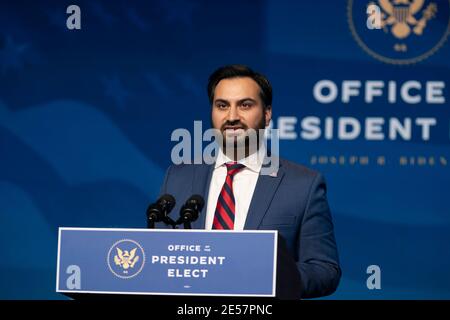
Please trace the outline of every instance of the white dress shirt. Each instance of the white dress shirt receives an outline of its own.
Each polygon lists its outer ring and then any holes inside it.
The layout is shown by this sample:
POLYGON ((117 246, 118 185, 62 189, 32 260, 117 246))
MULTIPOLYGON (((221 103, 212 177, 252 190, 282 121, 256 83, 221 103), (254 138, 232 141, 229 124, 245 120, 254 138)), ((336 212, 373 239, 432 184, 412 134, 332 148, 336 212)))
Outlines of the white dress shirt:
MULTIPOLYGON (((258 156, 258 152, 256 152, 251 155, 237 162, 246 166, 236 174, 233 179, 233 192, 235 200, 235 211, 234 230, 243 230, 254 191, 262 166, 262 162, 258 156)), ((212 229, 213 222, 218 198, 225 181, 227 173, 226 162, 234 162, 224 154, 220 148, 219 150, 211 180, 209 191, 207 207, 205 229, 210 230, 212 229)))

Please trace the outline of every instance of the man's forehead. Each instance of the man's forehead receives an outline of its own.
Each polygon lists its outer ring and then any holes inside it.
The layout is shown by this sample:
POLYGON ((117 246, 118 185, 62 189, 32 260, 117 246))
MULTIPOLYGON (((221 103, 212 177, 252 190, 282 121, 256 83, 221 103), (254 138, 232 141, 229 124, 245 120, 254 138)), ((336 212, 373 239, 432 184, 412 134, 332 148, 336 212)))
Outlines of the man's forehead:
POLYGON ((247 97, 255 99, 259 98, 260 87, 252 78, 246 77, 240 77, 238 78, 232 78, 222 79, 217 85, 215 89, 214 96, 215 99, 240 99, 244 97, 247 97))

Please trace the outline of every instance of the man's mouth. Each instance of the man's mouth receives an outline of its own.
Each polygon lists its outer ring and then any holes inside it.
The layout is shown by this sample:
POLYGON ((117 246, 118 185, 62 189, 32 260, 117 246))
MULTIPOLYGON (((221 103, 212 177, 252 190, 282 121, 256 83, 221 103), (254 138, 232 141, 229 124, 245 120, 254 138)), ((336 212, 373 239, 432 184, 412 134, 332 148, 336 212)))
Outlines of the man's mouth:
POLYGON ((232 130, 245 129, 241 126, 225 126, 223 130, 225 131, 226 130, 232 130))
POLYGON ((239 136, 245 133, 245 131, 244 127, 240 126, 225 126, 223 129, 223 133, 227 136, 239 136))

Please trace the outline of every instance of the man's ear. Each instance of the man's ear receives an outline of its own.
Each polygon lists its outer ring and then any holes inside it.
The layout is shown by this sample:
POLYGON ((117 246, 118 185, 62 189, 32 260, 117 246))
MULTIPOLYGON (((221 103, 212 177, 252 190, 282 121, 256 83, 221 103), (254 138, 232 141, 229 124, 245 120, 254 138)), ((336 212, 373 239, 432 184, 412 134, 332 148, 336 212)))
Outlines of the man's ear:
POLYGON ((265 125, 266 127, 270 125, 269 124, 272 118, 272 106, 270 105, 266 107, 264 113, 265 111, 265 125))

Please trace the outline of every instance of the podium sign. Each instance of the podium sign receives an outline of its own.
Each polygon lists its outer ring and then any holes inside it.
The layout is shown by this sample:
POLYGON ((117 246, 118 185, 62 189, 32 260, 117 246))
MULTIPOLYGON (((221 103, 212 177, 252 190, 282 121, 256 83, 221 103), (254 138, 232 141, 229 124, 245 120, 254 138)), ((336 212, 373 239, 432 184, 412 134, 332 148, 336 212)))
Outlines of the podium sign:
POLYGON ((242 296, 275 296, 276 281, 277 239, 277 231, 227 231, 183 230, 133 229, 59 228, 56 292, 65 293, 86 293, 119 294, 242 296))

